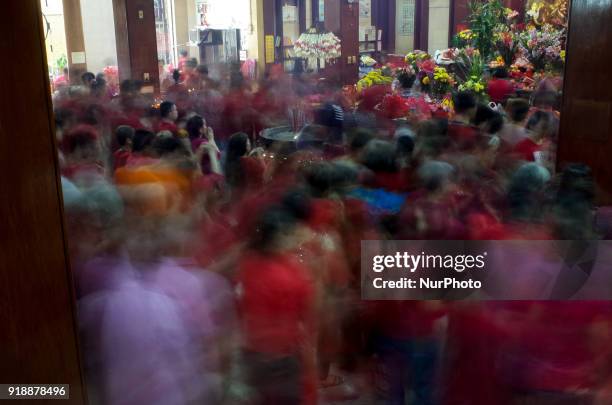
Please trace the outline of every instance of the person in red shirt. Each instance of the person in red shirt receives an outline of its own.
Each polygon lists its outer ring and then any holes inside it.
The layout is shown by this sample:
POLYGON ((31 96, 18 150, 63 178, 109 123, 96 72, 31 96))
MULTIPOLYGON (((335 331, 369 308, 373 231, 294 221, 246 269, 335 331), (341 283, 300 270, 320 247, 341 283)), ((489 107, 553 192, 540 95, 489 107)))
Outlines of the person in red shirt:
POLYGON ((129 126, 119 126, 115 132, 115 139, 118 147, 113 154, 113 172, 118 168, 125 166, 131 154, 132 144, 133 137, 135 132, 133 128, 129 126))
POLYGON ((297 219, 287 208, 273 207, 264 213, 258 222, 257 231, 249 249, 240 260, 237 279, 243 337, 244 360, 246 364, 248 381, 256 393, 251 403, 270 405, 298 404, 302 402, 303 393, 304 361, 303 357, 306 347, 313 347, 314 288, 306 269, 292 253, 298 243, 297 219))
POLYGON ((512 83, 508 78, 508 73, 505 67, 500 67, 495 70, 493 74, 493 78, 488 82, 487 89, 490 98, 492 102, 503 104, 515 91, 514 85, 512 83))
POLYGON ((477 128, 470 124, 475 116, 477 108, 476 101, 473 95, 468 92, 458 92, 453 98, 455 112, 455 116, 453 120, 448 123, 448 135, 455 148, 462 150, 470 149, 476 144, 478 136, 478 132, 477 128))
POLYGON ((168 131, 175 135, 177 134, 178 128, 176 124, 176 121, 178 117, 178 111, 176 106, 173 102, 169 101, 165 101, 160 104, 160 111, 161 121, 158 126, 157 132, 168 131))
POLYGON ((550 142, 556 133, 557 121, 552 113, 543 111, 536 111, 529 119, 527 126, 529 136, 514 146, 514 152, 520 159, 531 162, 536 161, 545 165, 550 158, 550 142))

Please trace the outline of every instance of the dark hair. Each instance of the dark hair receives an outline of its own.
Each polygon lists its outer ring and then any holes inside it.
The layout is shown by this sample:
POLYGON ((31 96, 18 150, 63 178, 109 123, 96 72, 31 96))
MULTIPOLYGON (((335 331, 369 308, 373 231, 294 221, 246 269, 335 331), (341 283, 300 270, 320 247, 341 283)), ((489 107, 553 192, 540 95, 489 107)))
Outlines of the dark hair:
POLYGON ((194 115, 187 121, 185 129, 187 130, 190 139, 200 138, 200 131, 202 127, 204 127, 205 122, 203 118, 198 115, 194 115))
POLYGON ((90 72, 86 72, 81 75, 81 79, 82 83, 88 85, 96 79, 96 77, 94 73, 90 72))
POLYGON ((511 120, 515 122, 519 122, 525 119, 529 111, 530 107, 528 101, 524 99, 520 98, 516 98, 508 100, 509 114, 511 120))
POLYGON ((547 131, 545 135, 554 137, 556 134, 558 122, 557 118, 555 117, 553 113, 545 111, 537 110, 530 117, 526 125, 526 129, 533 131, 537 125, 542 122, 548 126, 547 131))
POLYGON ((70 130, 64 137, 62 141, 62 149, 67 153, 74 153, 78 149, 85 148, 94 145, 98 138, 98 133, 95 127, 89 125, 81 124, 70 130))
POLYGON ((105 78, 103 74, 98 74, 95 79, 95 80, 91 82, 91 90, 95 92, 99 92, 99 91, 103 90, 106 85, 106 82, 105 78))
POLYGON ((118 145, 122 147, 126 145, 128 139, 131 140, 133 139, 135 134, 135 129, 130 126, 126 125, 122 125, 118 127, 117 127, 115 131, 115 135, 116 139, 118 145))
POLYGON ((493 77, 501 79, 507 78, 508 76, 508 72, 506 68, 502 66, 495 69, 493 73, 493 77))
POLYGON ((199 64, 196 69, 198 73, 203 75, 207 75, 209 74, 209 70, 207 66, 205 65, 199 64))
POLYGON ((243 171, 240 159, 245 156, 248 150, 248 135, 242 132, 233 134, 229 139, 227 146, 224 169, 226 178, 228 183, 233 186, 237 186, 242 184, 244 180, 243 175, 243 171))
POLYGON ((133 152, 142 152, 150 146, 153 142, 155 138, 155 134, 150 131, 143 129, 137 129, 134 134, 132 148, 133 152))
POLYGON ((161 118, 165 118, 169 115, 172 110, 173 106, 175 105, 173 102, 169 101, 165 101, 160 104, 160 108, 159 109, 161 118))
POLYGON ((188 51, 186 50, 182 50, 181 52, 180 50, 180 55, 185 57, 189 55, 188 51))
POLYGON ((66 108, 56 108, 54 111, 54 115, 56 128, 63 129, 67 122, 74 118, 75 117, 75 113, 70 109, 66 108))
POLYGON ((365 148, 362 159, 362 163, 369 169, 375 172, 385 172, 392 173, 397 171, 397 163, 395 157, 395 147, 390 142, 379 140, 370 141, 365 148))
POLYGON ((410 73, 404 70, 405 71, 401 71, 398 75, 397 78, 402 88, 407 89, 411 89, 416 79, 416 75, 414 73, 410 73))
POLYGON ((281 204, 286 209, 298 220, 305 221, 310 217, 311 209, 311 197, 307 190, 301 188, 297 188, 289 191, 283 196, 281 204))
POLYGON ((175 84, 179 84, 178 83, 180 79, 180 71, 178 69, 174 69, 172 73, 172 77, 175 82, 175 84))
POLYGON ((120 92, 123 93, 127 93, 138 92, 141 90, 142 86, 142 82, 138 80, 134 80, 128 79, 127 80, 123 80, 120 85, 120 92))
POLYGON ((185 148, 184 144, 181 141, 174 137, 157 136, 154 140, 153 147, 158 155, 161 157, 177 153, 187 156, 189 155, 185 148))
POLYGON ((456 93, 453 97, 454 108, 457 113, 465 113, 471 109, 476 107, 476 101, 474 95, 470 92, 463 91, 456 93))
POLYGON ((323 197, 332 189, 336 182, 336 176, 335 178, 334 168, 330 162, 317 162, 310 167, 306 174, 306 182, 310 189, 314 197, 323 197))
POLYGON ((374 138, 374 134, 369 130, 360 128, 352 132, 349 138, 349 146, 350 150, 354 152, 358 151, 362 149, 374 138))
POLYGON ((476 114, 474 118, 474 125, 480 125, 486 122, 488 128, 489 134, 494 134, 500 131, 504 123, 502 115, 489 107, 485 105, 479 104, 477 108, 476 114))
POLYGON ((412 157, 415 145, 412 137, 407 135, 403 135, 398 137, 396 141, 396 158, 405 157, 412 157))
POLYGON ((269 208, 261 214, 257 222, 251 243, 251 247, 256 250, 264 252, 269 251, 279 241, 281 236, 286 232, 294 228, 297 224, 297 220, 290 210, 281 206, 274 206, 269 208))

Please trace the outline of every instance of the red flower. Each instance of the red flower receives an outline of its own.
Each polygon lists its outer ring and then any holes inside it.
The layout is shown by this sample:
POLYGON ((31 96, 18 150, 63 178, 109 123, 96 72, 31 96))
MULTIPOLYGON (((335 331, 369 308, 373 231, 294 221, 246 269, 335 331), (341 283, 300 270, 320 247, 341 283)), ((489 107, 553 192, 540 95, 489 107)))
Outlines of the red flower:
POLYGON ((428 59, 420 63, 420 65, 416 65, 420 68, 419 69, 424 71, 428 73, 433 73, 435 66, 436 66, 434 61, 432 59, 428 59))
POLYGON ((384 116, 390 119, 405 117, 408 111, 408 107, 405 99, 400 96, 388 94, 383 99, 381 103, 379 104, 378 109, 384 116))

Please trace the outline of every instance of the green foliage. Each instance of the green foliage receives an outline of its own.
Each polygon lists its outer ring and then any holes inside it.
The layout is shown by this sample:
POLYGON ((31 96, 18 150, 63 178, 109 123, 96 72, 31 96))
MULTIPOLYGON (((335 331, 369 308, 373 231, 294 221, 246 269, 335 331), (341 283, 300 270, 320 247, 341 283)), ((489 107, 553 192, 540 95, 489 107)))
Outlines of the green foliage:
POLYGON ((60 72, 66 67, 68 63, 66 55, 62 54, 55 62, 55 65, 60 72))
POLYGON ((495 49, 493 40, 495 28, 499 25, 505 23, 505 8, 500 0, 487 0, 483 1, 477 0, 472 0, 469 5, 471 14, 469 18, 470 26, 473 36, 473 43, 475 48, 479 50, 481 55, 485 60, 489 60, 493 55, 495 49))

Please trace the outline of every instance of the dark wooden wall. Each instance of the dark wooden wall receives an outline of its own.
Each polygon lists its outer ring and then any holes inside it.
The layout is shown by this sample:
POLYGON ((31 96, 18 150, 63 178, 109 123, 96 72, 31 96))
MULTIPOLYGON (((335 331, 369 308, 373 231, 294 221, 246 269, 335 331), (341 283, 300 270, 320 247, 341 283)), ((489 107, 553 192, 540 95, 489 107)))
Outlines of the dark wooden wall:
POLYGON ((428 49, 428 39, 429 17, 429 0, 416 0, 415 9, 415 21, 414 44, 414 49, 424 50, 427 51, 428 49))
MULTIPOLYGON (((80 370, 72 277, 69 270, 63 220, 61 191, 50 96, 40 4, 40 0, 4 1, 0 21, 0 53, 10 57, 10 63, 0 64, 0 91, 3 95, 0 103, 0 216, 2 222, 0 234, 0 351, 0 383, 70 384, 70 400, 59 402, 69 404, 85 404, 82 374, 80 370)), ((32 401, 43 404, 47 401, 32 401)))
POLYGON ((612 0, 573 0, 571 9, 567 50, 567 61, 564 82, 564 94, 561 115, 560 135, 558 153, 558 162, 559 168, 569 162, 581 162, 589 164, 593 169, 600 191, 599 198, 601 203, 612 204, 612 75, 610 71, 612 64, 612 0))
POLYGON ((396 10, 395 0, 391 1, 387 0, 372 0, 372 20, 377 29, 382 30, 382 50, 388 53, 395 53, 395 8, 396 10))
POLYGON ((449 43, 451 43, 454 36, 460 29, 463 26, 468 26, 469 8, 469 0, 450 0, 449 20, 449 43))
POLYGON ((326 71, 330 79, 341 82, 343 84, 353 84, 357 81, 358 75, 359 51, 359 38, 358 34, 359 24, 359 16, 358 3, 349 4, 346 0, 326 0, 325 5, 325 29, 334 33, 341 39, 341 56, 334 66, 329 66, 326 71))
POLYGON ((152 0, 113 0, 117 54, 118 54, 118 67, 121 80, 129 79, 142 80, 145 86, 153 86, 157 93, 159 89, 159 78, 156 31, 155 25, 154 4, 152 0), (148 74, 149 79, 145 81, 145 74, 148 74))

